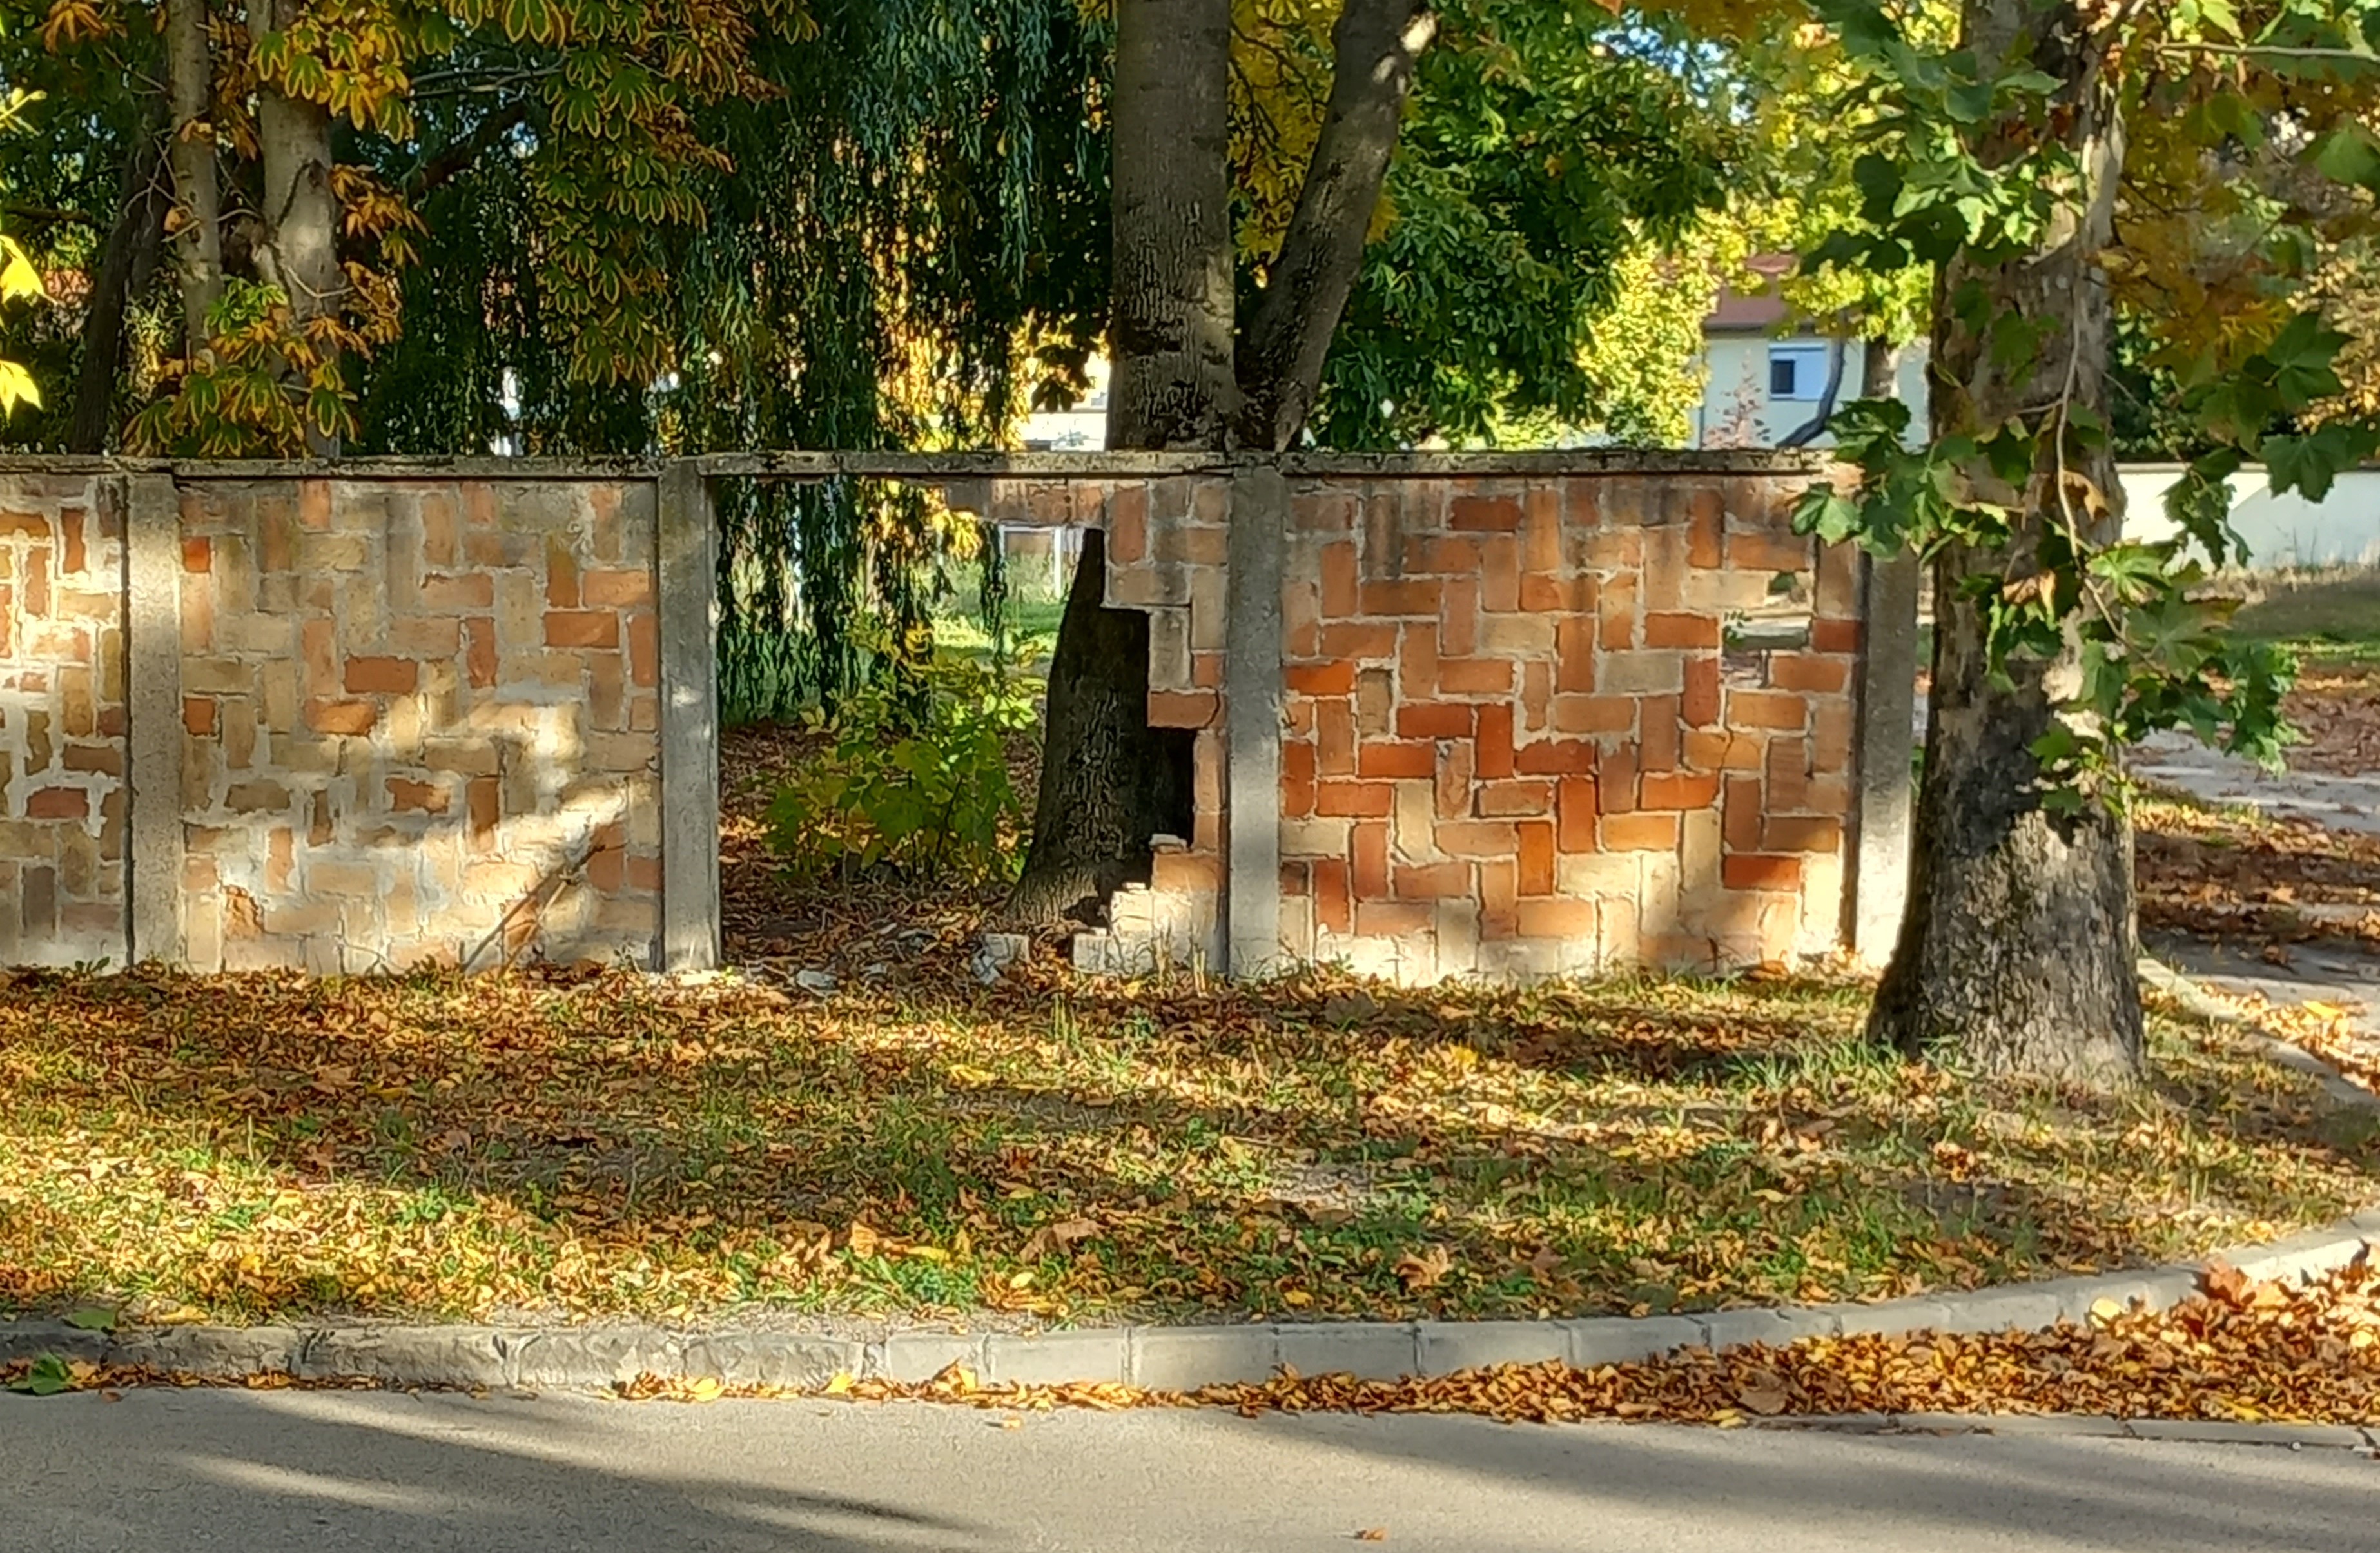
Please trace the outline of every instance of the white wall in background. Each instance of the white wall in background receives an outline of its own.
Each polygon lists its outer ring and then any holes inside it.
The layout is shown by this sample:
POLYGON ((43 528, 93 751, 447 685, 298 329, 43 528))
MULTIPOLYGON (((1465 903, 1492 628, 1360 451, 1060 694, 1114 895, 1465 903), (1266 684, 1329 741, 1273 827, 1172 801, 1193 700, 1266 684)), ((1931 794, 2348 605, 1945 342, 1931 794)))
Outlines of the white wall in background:
MULTIPOLYGON (((2258 568, 2338 564, 2380 564, 2380 470, 2356 470, 2343 475, 2320 504, 2309 503, 2301 494, 2274 495, 2262 467, 2250 467, 2232 477, 2232 526, 2250 548, 2251 564, 2258 568)), ((2165 495, 2183 472, 2182 465, 2129 465, 2123 469, 2127 537, 2150 543, 2171 536, 2175 530, 2165 513, 2165 495)))

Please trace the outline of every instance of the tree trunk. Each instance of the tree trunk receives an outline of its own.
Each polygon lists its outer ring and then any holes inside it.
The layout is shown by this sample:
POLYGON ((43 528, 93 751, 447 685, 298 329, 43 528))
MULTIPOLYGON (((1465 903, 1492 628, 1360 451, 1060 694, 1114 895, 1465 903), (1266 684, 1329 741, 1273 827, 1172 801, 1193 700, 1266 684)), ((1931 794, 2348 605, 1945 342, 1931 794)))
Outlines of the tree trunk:
POLYGON ((77 454, 104 453, 114 430, 115 392, 121 370, 126 312, 131 299, 144 291, 159 260, 166 213, 173 201, 164 179, 164 157, 152 119, 128 152, 117 219, 106 238, 91 290, 82 334, 83 352, 67 449, 77 454))
MULTIPOLYGON (((321 104, 296 100, 269 87, 259 90, 257 122, 262 176, 262 227, 255 256, 261 276, 281 288, 301 330, 313 320, 338 314, 346 290, 336 248, 339 211, 331 182, 333 160, 329 112, 321 104)), ((296 21, 299 0, 249 0, 250 37, 259 42, 296 21)), ((337 454, 336 440, 309 420, 310 450, 321 456, 337 454)))
MULTIPOLYGON (((1113 449, 1221 448, 1233 435, 1242 446, 1279 450, 1294 442, 1314 402, 1330 343, 1357 273, 1419 53, 1433 33, 1431 18, 1415 0, 1349 0, 1335 29, 1332 91, 1291 226, 1243 339, 1234 340, 1234 246, 1228 173, 1230 0, 1119 0, 1113 115, 1113 307, 1108 445, 1113 449)), ((1101 609, 1103 552, 1094 537, 1075 576, 1051 668, 1043 770, 1031 855, 1007 915, 1023 924, 1047 924, 1148 870, 1151 833, 1185 834, 1191 820, 1191 737, 1147 726, 1148 621, 1140 613, 1101 609)))
POLYGON ((1415 0, 1347 0, 1333 31, 1333 74, 1330 92, 1295 211, 1237 354, 1238 439, 1243 447, 1282 450, 1294 443, 1314 405, 1330 342, 1356 277, 1414 79, 1416 58, 1434 34, 1435 18, 1415 0))
MULTIPOLYGON (((1112 132, 1113 290, 1107 443, 1113 449, 1222 449, 1233 403, 1234 256, 1228 166, 1229 0, 1118 0, 1112 132)), ((1191 739, 1148 724, 1148 621, 1142 612, 1103 608, 1103 537, 1087 535, 1053 652, 1034 835, 1024 872, 1003 915, 1020 927, 1054 927, 1070 916, 1087 921, 1122 881, 1148 876, 1154 833, 1187 834, 1191 739)))
MULTIPOLYGON (((1954 547, 1936 563, 1937 617, 1931 722, 1915 829, 1912 888, 1900 941, 1872 1012, 1871 1034, 1912 1055, 1938 1051, 1980 1068, 2091 1080, 2126 1079, 2142 1069, 2143 1015, 2135 964, 2134 895, 2129 822, 2094 804, 2070 818, 2044 811, 2033 744, 2057 722, 2056 701, 2078 684, 2073 661, 2011 661, 2003 685, 1988 673, 1983 614, 1961 586, 1973 575, 2010 583, 2035 572, 2036 538, 2053 526, 2074 525, 2095 543, 2120 532, 2120 496, 2109 448, 2065 441, 2064 468, 2050 436, 2022 490, 1979 479, 1979 494, 2029 515, 2026 528, 2005 551, 1954 547), (2076 474, 2107 504, 2090 517, 2076 474)), ((2054 123, 2080 155, 2085 181, 2036 253, 1998 267, 1954 260, 1938 279, 1934 354, 1933 430, 1937 438, 1987 430, 2060 400, 2105 418, 2111 322, 2107 286, 2095 257, 2108 241, 2123 140, 2116 102, 2075 0, 1966 0, 1966 36, 1986 60, 2029 44, 2033 62, 2066 84, 2054 123), (1988 334, 1965 319, 2056 321, 2034 362, 2013 370, 1994 360, 1988 334), (1971 310, 1948 304, 1964 285, 1980 285, 1989 305, 1971 310)), ((2003 148, 1987 137, 1979 148, 1988 159, 2003 148)))
POLYGON ((165 21, 171 105, 171 162, 177 202, 187 219, 174 238, 175 258, 180 273, 187 349, 193 356, 204 348, 210 336, 208 318, 223 293, 224 273, 220 191, 212 123, 212 67, 208 36, 206 0, 168 0, 165 21))

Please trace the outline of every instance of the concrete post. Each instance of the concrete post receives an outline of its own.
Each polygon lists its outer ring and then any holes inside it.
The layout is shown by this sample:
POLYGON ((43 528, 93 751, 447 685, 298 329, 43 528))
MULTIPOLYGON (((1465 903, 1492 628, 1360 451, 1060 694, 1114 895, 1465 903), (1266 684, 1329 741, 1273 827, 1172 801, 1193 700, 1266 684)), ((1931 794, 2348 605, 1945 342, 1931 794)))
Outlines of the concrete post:
POLYGON ((1896 944, 1910 884, 1912 837, 1912 782, 1920 564, 1913 552, 1866 561, 1863 588, 1864 624, 1858 687, 1858 753, 1850 891, 1852 945, 1858 961, 1872 967, 1887 964, 1896 944))
POLYGON ((657 517, 657 582, 660 643, 662 880, 661 968, 666 971, 710 970, 722 958, 719 858, 719 721, 716 671, 717 581, 715 525, 708 478, 698 463, 683 460, 670 463, 660 479, 657 517))
POLYGON ((182 916, 184 850, 181 791, 182 750, 179 494, 172 475, 141 473, 109 481, 105 498, 123 504, 127 677, 127 897, 129 904, 128 962, 158 961, 179 965, 186 957, 182 916))
POLYGON ((1224 896, 1229 972, 1234 978, 1260 976, 1277 967, 1281 960, 1280 819, 1282 720, 1284 715, 1282 569, 1289 505, 1285 480, 1276 467, 1246 467, 1234 473, 1231 496, 1227 605, 1228 637, 1224 666, 1226 713, 1226 874, 1224 896))

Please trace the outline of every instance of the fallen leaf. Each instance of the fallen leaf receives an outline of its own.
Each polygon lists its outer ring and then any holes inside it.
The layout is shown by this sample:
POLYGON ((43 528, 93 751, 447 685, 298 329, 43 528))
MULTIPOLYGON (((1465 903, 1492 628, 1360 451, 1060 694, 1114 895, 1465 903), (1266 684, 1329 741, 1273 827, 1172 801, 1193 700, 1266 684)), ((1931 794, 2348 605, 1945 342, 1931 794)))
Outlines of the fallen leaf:
POLYGON ((1358 1530, 1354 1536, 1354 1540, 1377 1543, 1387 1541, 1389 1534, 1385 1527, 1373 1527, 1358 1530))
POLYGON ((1443 1246, 1432 1244, 1416 1253, 1407 1253, 1393 1265, 1392 1270, 1404 1284, 1409 1292, 1417 1292, 1436 1287, 1452 1269, 1452 1258, 1443 1246))

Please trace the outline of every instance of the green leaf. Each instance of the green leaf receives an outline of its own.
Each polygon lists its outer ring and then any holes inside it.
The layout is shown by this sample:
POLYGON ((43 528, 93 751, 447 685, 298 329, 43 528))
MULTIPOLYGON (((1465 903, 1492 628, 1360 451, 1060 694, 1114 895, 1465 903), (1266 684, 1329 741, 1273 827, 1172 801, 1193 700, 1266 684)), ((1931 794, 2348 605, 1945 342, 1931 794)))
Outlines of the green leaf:
POLYGON ((64 1317, 65 1325, 82 1330, 111 1332, 116 1329, 120 1319, 119 1312, 111 1308, 92 1306, 75 1309, 64 1317))
POLYGON ((2334 182, 2380 190, 2380 138, 2362 126, 2350 124, 2324 138, 2316 146, 2312 160, 2316 170, 2334 182))
POLYGON ((8 1390, 36 1397, 46 1397, 74 1390, 75 1380, 67 1362, 55 1354, 46 1353, 37 1357, 25 1375, 8 1383, 8 1390))

